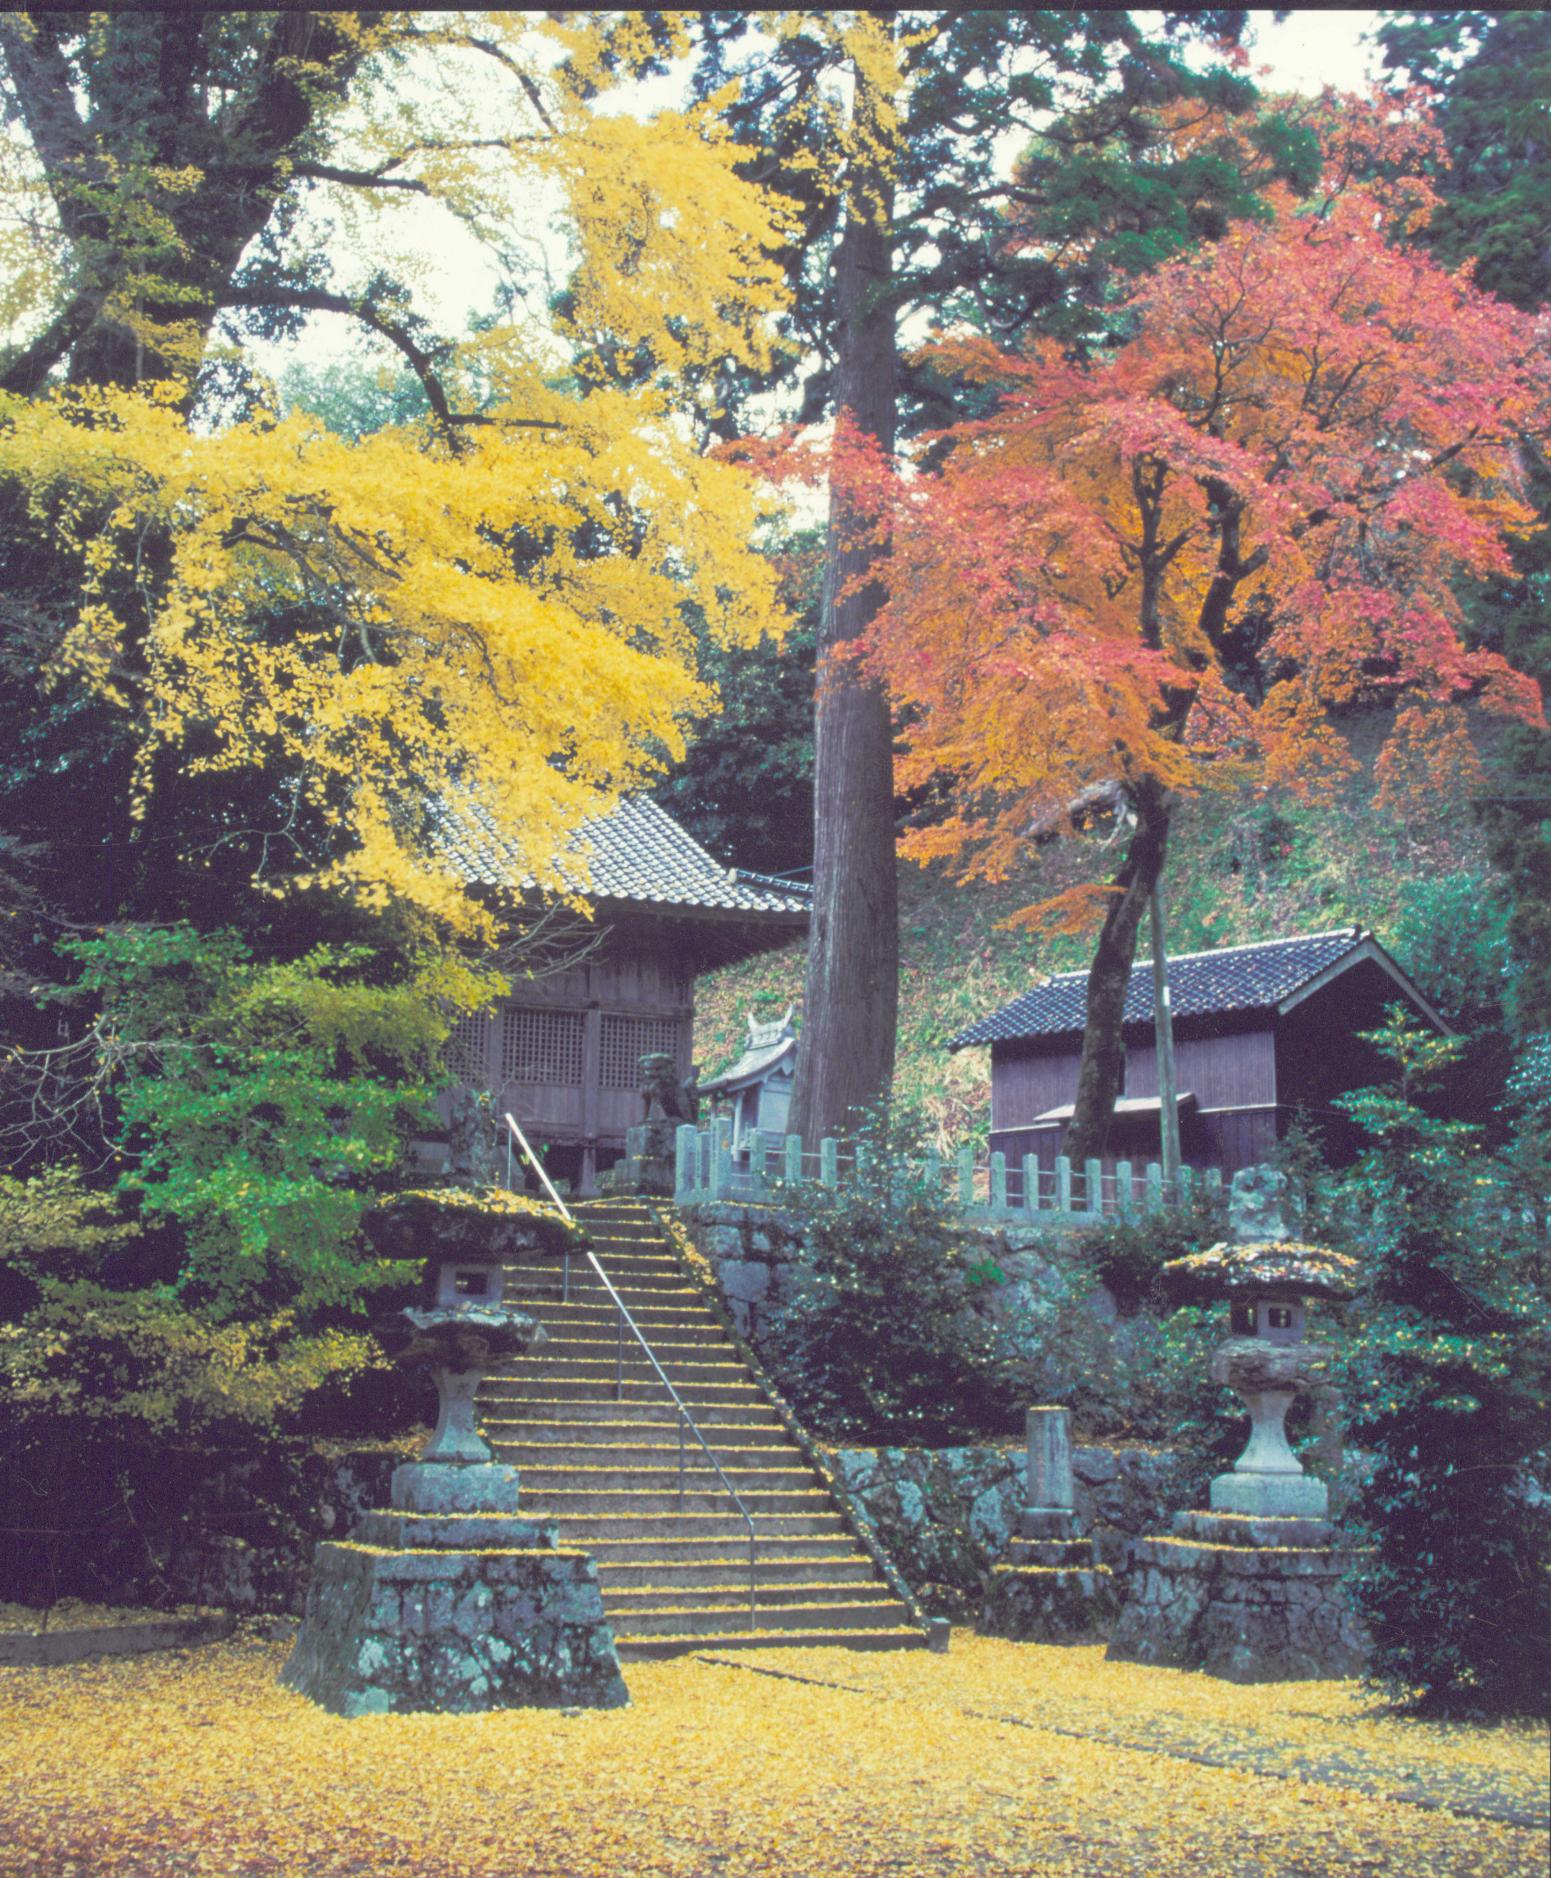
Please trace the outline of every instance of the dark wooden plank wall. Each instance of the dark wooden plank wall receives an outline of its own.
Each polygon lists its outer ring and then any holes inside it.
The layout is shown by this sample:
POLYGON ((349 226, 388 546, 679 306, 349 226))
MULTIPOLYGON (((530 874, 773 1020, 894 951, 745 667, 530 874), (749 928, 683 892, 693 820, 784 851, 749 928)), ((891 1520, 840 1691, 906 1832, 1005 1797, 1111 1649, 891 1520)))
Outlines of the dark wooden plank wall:
MULTIPOLYGON (((1277 1102, 1275 1039, 1268 1027, 1216 1035, 1176 1036, 1177 1089, 1194 1095, 1201 1110, 1253 1107, 1277 1102)), ((1028 1126, 1038 1114, 1075 1099, 1080 1051, 1075 1045, 1036 1055, 1028 1045, 993 1045, 991 1126, 996 1130, 1028 1126)), ((1157 1096, 1156 1045, 1150 1041, 1128 1043, 1124 1092, 1128 1096, 1157 1096)))
MULTIPOLYGON (((1183 1126, 1182 1153, 1193 1165, 1220 1167, 1226 1175, 1263 1159, 1278 1137, 1276 1040, 1268 1026, 1214 1034, 1179 1034, 1176 1038, 1177 1088, 1196 1097, 1196 1112, 1187 1114, 1183 1126)), ((1031 1129, 1034 1116, 1075 1099, 1080 1052, 1075 1046, 1038 1054, 1026 1045, 993 1046, 991 1149, 1007 1153, 1011 1167, 1028 1151, 1036 1154, 1044 1171, 1053 1169, 1063 1131, 1059 1126, 1031 1129)), ((1158 1095, 1155 1043, 1150 1039, 1128 1043, 1124 1094, 1144 1098, 1158 1095)), ((1124 1124, 1105 1163, 1110 1172, 1116 1159, 1129 1158, 1138 1163, 1158 1158, 1157 1126, 1135 1121, 1124 1124)))
MULTIPOLYGON (((1268 1023, 1266 1027, 1217 1035, 1176 1035, 1176 1088, 1180 1094, 1195 1094, 1200 1109, 1242 1108, 1277 1102, 1275 1041, 1268 1023)), ((1138 1041, 1127 1046, 1125 1095, 1145 1097, 1158 1095, 1156 1043, 1138 1041)))
POLYGON ((1071 1102, 1075 1096, 1080 1049, 1068 1047, 1049 1054, 1034 1054, 1027 1046, 1001 1045, 992 1047, 992 1104, 991 1125, 994 1130, 1025 1127, 1038 1115, 1055 1106, 1071 1102))
POLYGON ((510 1108, 527 1133, 562 1142, 593 1141, 603 1148, 623 1148, 625 1130, 641 1119, 642 1101, 633 1060, 645 1051, 636 1044, 670 1046, 681 1078, 689 1075, 692 1054, 694 961, 659 937, 610 931, 596 954, 582 964, 527 982, 488 1021, 465 1032, 472 1080, 494 1091, 501 1108, 510 1108), (508 1026, 507 1011, 542 1014, 533 1027, 553 1057, 574 1059, 578 1074, 552 1079, 526 1075, 508 1081, 505 1068, 523 1031, 508 1026), (605 1075, 605 1040, 613 1044, 614 1077, 605 1075), (639 1029, 620 1035, 618 1020, 634 1020, 639 1029), (630 1086, 609 1086, 629 1073, 630 1086), (629 1070, 620 1069, 620 1057, 629 1058, 629 1070))

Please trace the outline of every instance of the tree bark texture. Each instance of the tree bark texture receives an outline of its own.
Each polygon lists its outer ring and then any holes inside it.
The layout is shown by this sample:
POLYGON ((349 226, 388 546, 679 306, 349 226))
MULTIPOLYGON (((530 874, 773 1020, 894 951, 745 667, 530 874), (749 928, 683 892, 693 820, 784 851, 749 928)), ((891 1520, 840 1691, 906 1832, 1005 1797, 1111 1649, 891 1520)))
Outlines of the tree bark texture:
MULTIPOLYGON (((861 675, 852 661, 831 654, 866 630, 883 600, 882 582, 866 578, 885 550, 853 540, 844 503, 833 491, 820 619, 815 714, 814 802, 815 822, 814 899, 806 973, 802 1043, 795 1077, 790 1126, 810 1141, 847 1132, 861 1112, 886 1100, 894 1066, 898 999, 898 932, 891 718, 883 689, 861 675)), ((883 162, 857 156, 850 181, 845 228, 836 259, 837 331, 836 408, 888 452, 895 440, 897 371, 894 309, 890 293, 892 185, 883 162)), ((879 101, 861 71, 856 76, 857 119, 877 128, 879 101)))
POLYGON ((1171 812, 1167 795, 1153 783, 1145 783, 1127 793, 1137 819, 1116 877, 1088 979, 1086 1019, 1073 1117, 1062 1150, 1076 1163, 1103 1156, 1115 1102, 1121 1089, 1125 1056, 1122 1019, 1140 925, 1163 869, 1171 812))

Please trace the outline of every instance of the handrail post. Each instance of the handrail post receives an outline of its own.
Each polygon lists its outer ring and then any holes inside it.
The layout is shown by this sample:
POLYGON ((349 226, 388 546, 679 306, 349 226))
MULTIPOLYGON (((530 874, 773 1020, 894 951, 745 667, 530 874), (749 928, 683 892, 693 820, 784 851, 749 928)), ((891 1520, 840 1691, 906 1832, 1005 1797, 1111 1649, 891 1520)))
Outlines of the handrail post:
POLYGON ((685 1489, 685 1412, 681 1407, 677 1418, 678 1436, 678 1506, 681 1513, 683 1509, 685 1489))
POLYGON ((616 1401, 623 1401, 624 1307, 617 1303, 616 1391, 616 1401))

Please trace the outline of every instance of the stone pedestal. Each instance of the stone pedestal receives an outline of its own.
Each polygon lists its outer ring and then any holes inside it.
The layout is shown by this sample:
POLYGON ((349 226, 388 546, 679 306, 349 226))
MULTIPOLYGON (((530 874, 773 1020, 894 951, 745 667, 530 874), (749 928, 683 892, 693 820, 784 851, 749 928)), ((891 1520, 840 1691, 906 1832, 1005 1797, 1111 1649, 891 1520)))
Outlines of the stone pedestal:
POLYGON ((1017 1640, 1064 1642, 1090 1638, 1109 1624, 1117 1603, 1111 1570, 1098 1562, 1094 1541, 1081 1535, 1074 1509, 1069 1412, 1061 1407, 1038 1407, 1027 1410, 1027 1504, 1004 1558, 991 1569, 978 1628, 982 1633, 1017 1640))
POLYGON ((655 1118, 627 1130, 625 1158, 599 1177, 599 1191, 613 1195, 673 1198, 675 1190, 676 1135, 680 1122, 670 1118, 655 1118))
POLYGON ((343 1717, 388 1712, 468 1712, 511 1707, 616 1707, 629 1701, 594 1566, 587 1552, 557 1546, 555 1528, 517 1516, 517 1469, 492 1463, 407 1463, 394 1472, 391 1509, 366 1513, 345 1541, 319 1544, 300 1634, 281 1675, 282 1682, 343 1717))
POLYGON ((1262 1516, 1214 1511, 1177 1513, 1172 1532, 1136 1542, 1126 1600, 1107 1653, 1112 1658, 1201 1671, 1238 1683, 1343 1678, 1363 1673, 1368 1643, 1339 1586, 1351 1556, 1334 1543, 1334 1529, 1319 1517, 1262 1516))

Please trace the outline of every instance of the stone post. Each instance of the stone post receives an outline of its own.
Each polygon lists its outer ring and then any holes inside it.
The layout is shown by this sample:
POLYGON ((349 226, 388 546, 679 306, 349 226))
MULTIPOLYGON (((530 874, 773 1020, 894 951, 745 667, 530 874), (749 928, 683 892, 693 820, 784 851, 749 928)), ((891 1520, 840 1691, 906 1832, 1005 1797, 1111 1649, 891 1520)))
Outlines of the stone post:
POLYGON ((1116 1609, 1115 1585, 1109 1569, 1098 1562, 1092 1538, 1084 1537, 1075 1514, 1069 1410, 1063 1406, 1040 1405, 1026 1410, 1027 1469, 1025 1505, 1005 1555, 993 1568, 987 1580, 979 1627, 983 1633, 1018 1640, 1061 1642, 1089 1639, 1106 1628, 1116 1609))
POLYGON ((1074 1504, 1070 1433, 1070 1410, 1061 1406, 1035 1406, 1026 1410, 1027 1470, 1026 1480, 1027 1504, 1031 1511, 1053 1511, 1072 1512, 1074 1504))

